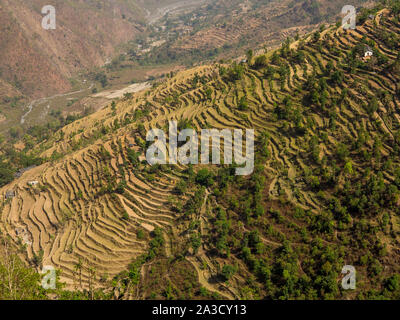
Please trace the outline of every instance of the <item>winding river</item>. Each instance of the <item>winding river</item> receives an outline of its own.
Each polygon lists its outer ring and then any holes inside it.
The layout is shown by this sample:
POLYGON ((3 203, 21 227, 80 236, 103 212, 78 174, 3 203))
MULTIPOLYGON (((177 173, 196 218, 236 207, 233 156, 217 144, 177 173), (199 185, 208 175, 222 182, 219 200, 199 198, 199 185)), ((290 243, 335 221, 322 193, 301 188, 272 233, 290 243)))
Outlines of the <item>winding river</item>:
POLYGON ((23 124, 25 123, 26 118, 32 111, 35 105, 38 105, 47 102, 56 98, 69 96, 74 94, 78 94, 88 90, 90 90, 93 88, 94 84, 95 83, 92 83, 89 88, 85 88, 78 91, 70 92, 63 94, 57 94, 50 97, 41 98, 33 101, 29 103, 28 107, 28 111, 21 117, 20 123, 23 124))

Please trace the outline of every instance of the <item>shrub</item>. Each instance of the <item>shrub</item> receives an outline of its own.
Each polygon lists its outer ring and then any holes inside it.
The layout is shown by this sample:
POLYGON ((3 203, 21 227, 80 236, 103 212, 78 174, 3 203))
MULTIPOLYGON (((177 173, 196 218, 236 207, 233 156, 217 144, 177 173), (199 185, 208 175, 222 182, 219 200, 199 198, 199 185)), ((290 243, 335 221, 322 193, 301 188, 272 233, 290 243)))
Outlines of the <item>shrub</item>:
POLYGON ((221 274, 225 279, 227 281, 231 279, 232 277, 236 272, 236 268, 230 265, 224 265, 224 267, 222 269, 221 274))
POLYGON ((214 174, 206 169, 201 169, 198 173, 195 180, 196 182, 197 183, 203 186, 208 187, 212 186, 214 183, 214 174))

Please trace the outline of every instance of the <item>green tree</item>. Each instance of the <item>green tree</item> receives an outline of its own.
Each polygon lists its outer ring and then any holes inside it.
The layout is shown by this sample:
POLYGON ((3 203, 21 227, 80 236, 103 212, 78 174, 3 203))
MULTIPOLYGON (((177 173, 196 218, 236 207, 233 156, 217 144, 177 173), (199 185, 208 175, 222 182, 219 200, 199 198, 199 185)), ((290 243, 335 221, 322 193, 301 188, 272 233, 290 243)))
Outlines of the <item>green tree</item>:
POLYGON ((24 263, 10 248, 8 244, 3 239, 3 248, 0 252, 0 299, 7 300, 32 300, 47 299, 45 291, 40 285, 41 276, 33 269, 26 267, 24 263))
POLYGON ((199 171, 196 177, 196 183, 197 183, 206 187, 209 187, 213 185, 214 183, 214 177, 213 173, 208 170, 206 168, 199 170, 199 171))
POLYGON ((268 64, 268 60, 266 56, 267 55, 260 55, 262 56, 258 56, 255 60, 254 67, 257 68, 263 68, 267 66, 268 64))
POLYGON ((0 187, 1 187, 13 181, 14 177, 14 171, 9 165, 4 163, 0 163, 0 187))
POLYGON ((231 279, 232 277, 236 272, 236 268, 234 266, 228 265, 224 265, 222 269, 221 274, 225 279, 227 281, 231 279))

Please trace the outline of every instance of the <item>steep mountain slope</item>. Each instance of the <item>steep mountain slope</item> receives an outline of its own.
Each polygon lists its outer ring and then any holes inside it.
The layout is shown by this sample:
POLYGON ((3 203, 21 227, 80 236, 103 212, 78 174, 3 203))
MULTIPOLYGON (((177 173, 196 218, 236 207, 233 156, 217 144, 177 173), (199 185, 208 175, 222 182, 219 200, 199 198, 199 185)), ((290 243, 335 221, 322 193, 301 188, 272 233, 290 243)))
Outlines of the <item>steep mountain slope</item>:
MULTIPOLYGON (((0 77, 18 89, 20 95, 31 97, 41 97, 71 89, 69 78, 86 69, 102 65, 115 54, 119 45, 132 39, 146 28, 147 18, 155 9, 155 2, 124 0, 113 1, 73 0, 66 1, 62 0, 53 1, 52 5, 56 8, 57 30, 44 30, 41 26, 42 19, 41 8, 49 3, 42 0, 25 1, 21 0, 0 0, 0 17, 2 22, 0 32, 0 77)), ((164 0, 156 2, 158 7, 162 7, 176 1, 164 0)))
POLYGON ((113 288, 117 298, 200 298, 204 297, 295 299, 342 298, 399 298, 399 197, 400 177, 398 157, 400 150, 399 86, 399 6, 379 12, 373 19, 362 16, 356 30, 347 32, 334 26, 318 31, 302 40, 284 43, 281 49, 256 58, 245 65, 207 65, 181 72, 148 90, 125 98, 86 118, 68 125, 35 149, 48 162, 24 173, 22 177, 0 190, 1 195, 13 189, 17 196, 2 202, 1 231, 19 242, 33 265, 54 265, 62 271, 61 278, 71 288, 113 288), (149 166, 144 160, 146 132, 154 127, 166 130, 170 119, 179 120, 179 128, 254 128, 257 136, 256 169, 250 177, 235 176, 232 167, 149 166), (357 290, 346 292, 340 286, 340 271, 347 264, 356 266, 358 283, 357 290), (364 53, 370 46, 373 58, 365 59, 364 53), (27 186, 29 181, 39 181, 38 187, 27 186))

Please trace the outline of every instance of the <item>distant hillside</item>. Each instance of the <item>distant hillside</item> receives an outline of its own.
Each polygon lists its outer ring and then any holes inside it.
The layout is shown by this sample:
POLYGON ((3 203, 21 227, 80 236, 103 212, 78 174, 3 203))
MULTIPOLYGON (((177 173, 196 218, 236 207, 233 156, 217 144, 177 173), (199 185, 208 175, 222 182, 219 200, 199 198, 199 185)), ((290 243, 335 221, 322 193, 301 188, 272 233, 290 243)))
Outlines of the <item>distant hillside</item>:
MULTIPOLYGON (((273 47, 280 44, 286 37, 294 37, 297 33, 304 34, 314 29, 318 24, 326 22, 333 22, 341 16, 341 8, 348 3, 344 0, 285 0, 281 1, 273 0, 222 0, 220 1, 209 1, 199 9, 184 16, 179 16, 167 22, 165 26, 179 25, 180 32, 173 33, 172 39, 153 53, 152 60, 161 61, 171 59, 182 59, 186 61, 190 61, 188 57, 197 57, 197 59, 231 57, 237 55, 247 49, 262 45, 269 47, 273 47)), ((356 0, 351 3, 357 7, 373 3, 373 1, 363 0, 356 0)))
POLYGON ((0 18, 2 22, 0 28, 0 79, 13 86, 14 90, 6 90, 6 86, 0 84, 0 99, 11 98, 15 95, 24 95, 30 97, 41 97, 54 93, 69 90, 71 86, 69 79, 80 71, 97 66, 101 66, 113 57, 119 45, 133 39, 137 35, 145 29, 147 17, 155 10, 155 4, 162 7, 176 1, 165 0, 159 1, 145 1, 123 0, 116 1, 70 0, 57 0, 52 2, 57 11, 57 29, 49 31, 42 29, 41 24, 43 16, 40 9, 49 2, 41 0, 0 0, 0 18))

